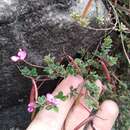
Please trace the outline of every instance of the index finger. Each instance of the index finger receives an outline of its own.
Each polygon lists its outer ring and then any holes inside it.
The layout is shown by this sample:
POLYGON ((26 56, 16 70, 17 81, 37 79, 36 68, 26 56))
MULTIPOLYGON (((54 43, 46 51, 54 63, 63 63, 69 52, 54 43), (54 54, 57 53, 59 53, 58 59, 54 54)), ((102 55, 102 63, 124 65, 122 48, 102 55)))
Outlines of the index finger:
MULTIPOLYGON (((60 101, 59 108, 59 112, 47 111, 49 110, 44 109, 39 112, 36 117, 30 125, 27 130, 44 130, 42 129, 48 130, 52 130, 50 129, 57 130, 61 130, 62 126, 67 115, 70 109, 74 102, 76 97, 74 98, 72 98, 65 101, 60 101)), ((71 85, 74 89, 77 88, 77 90, 80 90, 81 86, 83 82, 83 78, 80 76, 69 76, 61 82, 54 91, 53 94, 54 95, 56 95, 58 92, 63 91, 64 95, 67 95, 70 91, 70 89, 71 85)))

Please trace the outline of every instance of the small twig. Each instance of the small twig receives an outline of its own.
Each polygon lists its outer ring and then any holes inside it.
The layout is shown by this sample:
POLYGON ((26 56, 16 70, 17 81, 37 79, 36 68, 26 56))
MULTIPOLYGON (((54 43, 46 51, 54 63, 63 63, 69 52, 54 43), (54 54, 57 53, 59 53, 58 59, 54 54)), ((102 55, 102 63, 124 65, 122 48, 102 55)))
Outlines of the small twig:
POLYGON ((86 17, 88 13, 92 7, 92 4, 93 0, 89 0, 84 9, 81 15, 81 19, 82 18, 86 17))
POLYGON ((119 83, 120 84, 125 87, 126 87, 122 81, 113 73, 112 75, 119 83))
POLYGON ((51 80, 49 79, 42 79, 42 83, 38 86, 38 90, 45 82, 46 81, 51 80))
POLYGON ((114 30, 116 26, 115 27, 115 23, 113 27, 105 28, 99 28, 89 27, 91 26, 87 27, 86 28, 88 29, 98 31, 105 31, 114 30))
POLYGON ((126 13, 130 16, 130 10, 124 7, 119 5, 118 3, 116 6, 118 8, 122 11, 126 13))
POLYGON ((90 116, 83 121, 77 126, 73 129, 75 130, 79 130, 83 125, 87 124, 92 121, 95 117, 95 115, 91 116, 90 116))
MULTIPOLYGON (((124 53, 129 64, 130 64, 130 60, 125 48, 123 34, 121 30, 120 33, 121 41, 124 53)), ((110 1, 108 0, 108 1, 112 8, 114 12, 116 19, 116 21, 119 25, 119 29, 121 26, 118 15, 116 10, 110 1)))
POLYGON ((23 60, 24 62, 30 66, 38 68, 43 68, 41 69, 45 68, 42 66, 36 65, 29 62, 25 60, 23 60))
POLYGON ((122 30, 120 33, 121 41, 124 53, 129 64, 130 64, 130 60, 125 48, 123 35, 122 30))

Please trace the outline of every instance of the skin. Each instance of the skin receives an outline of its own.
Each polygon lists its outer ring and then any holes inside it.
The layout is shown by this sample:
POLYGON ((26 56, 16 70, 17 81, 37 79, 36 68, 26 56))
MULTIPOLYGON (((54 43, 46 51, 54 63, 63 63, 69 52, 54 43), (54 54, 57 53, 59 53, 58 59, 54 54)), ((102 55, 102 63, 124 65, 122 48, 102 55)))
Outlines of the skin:
MULTIPOLYGON (((71 98, 63 102, 62 100, 60 103, 59 108, 59 112, 55 112, 46 110, 44 109, 40 111, 32 122, 27 129, 28 130, 63 130, 63 125, 65 121, 65 130, 72 130, 82 121, 88 117, 90 113, 83 108, 84 107, 79 104, 74 106, 73 109, 71 109, 75 101, 76 97, 71 98)), ((97 130, 111 130, 112 127, 118 115, 119 111, 118 107, 116 103, 110 100, 106 100, 108 101, 104 101, 100 107, 99 112, 98 110, 97 115, 104 119, 106 119, 105 120, 95 117, 94 120, 94 125, 97 130)), ((78 88, 78 91, 80 91, 84 81, 82 77, 78 76, 69 76, 61 82, 54 91, 52 95, 56 95, 59 91, 63 91, 63 92, 65 95, 69 93, 70 91, 70 87, 73 86, 74 88, 78 88)), ((97 85, 100 89, 101 91, 102 85, 102 84, 100 80, 97 80, 96 83, 97 85)), ((84 104, 83 99, 83 98, 81 95, 80 102, 84 104)), ((89 127, 87 130, 92 130, 90 126, 89 127)), ((82 127, 78 130, 83 130, 83 127, 82 127)), ((82 88, 82 93, 84 93, 84 91, 82 88)))

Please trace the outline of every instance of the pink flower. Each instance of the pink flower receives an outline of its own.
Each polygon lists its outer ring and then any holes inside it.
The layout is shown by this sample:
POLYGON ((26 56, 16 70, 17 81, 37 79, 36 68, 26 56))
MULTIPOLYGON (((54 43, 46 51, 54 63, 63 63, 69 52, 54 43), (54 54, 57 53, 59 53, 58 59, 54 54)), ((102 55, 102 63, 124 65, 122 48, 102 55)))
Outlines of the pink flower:
POLYGON ((25 59, 27 55, 26 51, 25 51, 21 49, 20 48, 16 56, 12 56, 11 59, 12 61, 17 62, 19 60, 24 60, 25 59))
POLYGON ((54 96, 53 95, 48 93, 46 96, 46 100, 50 103, 56 106, 60 104, 59 100, 60 101, 61 100, 54 98, 54 96))
POLYGON ((30 112, 33 112, 36 107, 36 104, 34 102, 30 102, 28 105, 28 110, 27 108, 28 112, 32 113, 30 112))

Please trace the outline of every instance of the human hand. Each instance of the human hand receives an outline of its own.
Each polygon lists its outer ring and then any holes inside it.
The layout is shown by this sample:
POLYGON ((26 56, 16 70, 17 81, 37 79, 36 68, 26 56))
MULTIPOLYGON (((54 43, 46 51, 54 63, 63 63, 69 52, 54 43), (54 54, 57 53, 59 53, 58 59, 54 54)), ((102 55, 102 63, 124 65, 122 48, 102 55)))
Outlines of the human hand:
MULTIPOLYGON (((32 122, 27 129, 27 130, 93 130, 90 124, 86 129, 85 129, 85 125, 78 129, 75 129, 78 124, 89 117, 90 113, 89 111, 88 111, 80 104, 75 105, 72 109, 72 107, 76 99, 76 97, 72 97, 74 98, 68 99, 63 102, 64 101, 60 101, 59 108, 59 112, 47 111, 49 110, 44 109, 40 111, 32 122)), ((115 102, 114 102, 110 100, 106 100, 108 101, 104 101, 100 107, 100 108, 97 113, 96 116, 93 117, 93 125, 95 129, 96 130, 111 130, 112 127, 118 115, 119 111, 118 107, 115 102)), ((66 95, 70 92, 70 87, 73 86, 73 88, 77 88, 78 91, 80 91, 83 83, 84 82, 82 77, 78 76, 69 76, 61 82, 54 91, 53 94, 54 95, 61 91, 66 95)), ((100 80, 98 80, 97 79, 96 84, 99 88, 102 88, 102 84, 100 80)), ((84 104, 83 99, 81 96, 80 101, 83 105, 84 104)))

